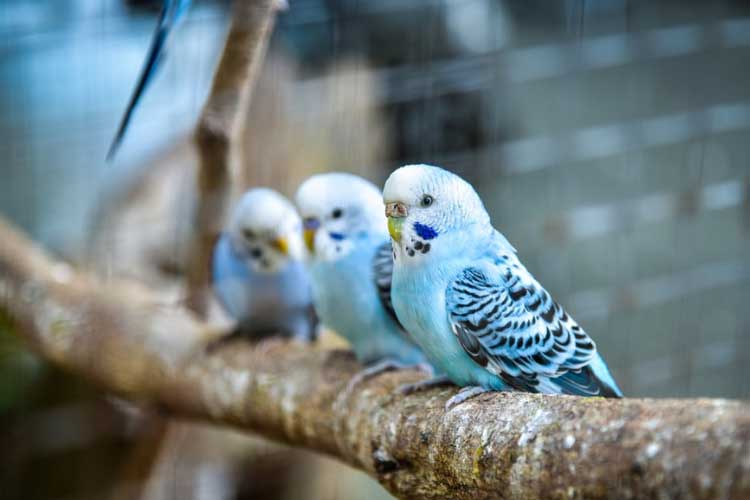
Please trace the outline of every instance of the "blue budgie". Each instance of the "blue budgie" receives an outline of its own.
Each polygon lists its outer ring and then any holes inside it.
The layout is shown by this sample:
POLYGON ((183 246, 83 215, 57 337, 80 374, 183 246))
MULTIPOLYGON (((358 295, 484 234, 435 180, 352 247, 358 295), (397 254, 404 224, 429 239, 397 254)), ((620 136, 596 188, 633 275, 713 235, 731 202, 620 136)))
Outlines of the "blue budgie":
POLYGON ((254 188, 244 194, 234 209, 226 229, 217 242, 213 257, 212 276, 214 290, 221 304, 230 316, 237 321, 237 334, 256 339, 276 334, 310 340, 315 337, 317 320, 313 309, 310 282, 305 268, 301 221, 292 203, 273 190, 265 188, 254 188))
POLYGON ((313 176, 304 182, 297 191, 296 200, 304 221, 306 243, 312 254, 309 264, 315 306, 322 323, 345 337, 350 342, 357 359, 371 366, 354 380, 360 380, 384 370, 424 363, 425 359, 421 351, 405 333, 398 322, 390 302, 390 285, 392 266, 392 251, 382 204, 382 194, 376 186, 360 177, 345 173, 327 173, 313 176))
POLYGON ((385 183, 384 198, 395 258, 392 286, 393 306, 401 322, 421 347, 434 366, 463 389, 447 403, 448 408, 484 391, 512 389, 531 392, 572 394, 590 396, 621 397, 621 392, 591 339, 526 269, 505 237, 492 227, 489 216, 472 186, 461 178, 443 169, 425 165, 410 165, 395 170, 385 183))
POLYGON ((165 44, 171 31, 183 17, 192 0, 164 0, 155 32, 152 37, 151 45, 136 85, 109 150, 107 158, 112 159, 123 139, 129 123, 142 95, 156 73, 165 51, 165 44))

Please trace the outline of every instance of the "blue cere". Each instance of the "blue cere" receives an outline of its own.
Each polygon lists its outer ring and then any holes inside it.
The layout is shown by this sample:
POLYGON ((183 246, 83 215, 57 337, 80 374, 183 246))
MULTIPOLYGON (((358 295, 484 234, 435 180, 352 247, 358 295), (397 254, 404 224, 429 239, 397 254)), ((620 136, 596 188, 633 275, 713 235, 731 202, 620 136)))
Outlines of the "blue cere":
POLYGON ((314 230, 318 229, 320 225, 320 223, 317 219, 313 218, 305 218, 303 222, 303 226, 305 229, 309 229, 314 230))

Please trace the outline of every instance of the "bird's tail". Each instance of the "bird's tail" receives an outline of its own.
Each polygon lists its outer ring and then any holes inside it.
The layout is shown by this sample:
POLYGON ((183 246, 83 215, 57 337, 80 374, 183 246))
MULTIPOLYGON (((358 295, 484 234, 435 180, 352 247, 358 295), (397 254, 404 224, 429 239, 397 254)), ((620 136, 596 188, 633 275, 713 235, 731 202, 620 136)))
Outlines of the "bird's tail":
POLYGON ((569 371, 563 375, 550 380, 558 389, 560 393, 566 394, 586 396, 599 396, 609 398, 619 398, 623 397, 622 392, 615 381, 604 361, 597 352, 590 363, 579 370, 573 370, 569 371))
POLYGON ((126 109, 122 117, 116 133, 107 154, 107 161, 111 161, 120 146, 132 117, 134 111, 147 87, 152 80, 157 70, 164 51, 165 42, 171 28, 174 23, 167 19, 170 8, 166 1, 160 13, 159 21, 153 36, 150 48, 139 77, 126 109))
POLYGON ((598 352, 595 357, 589 365, 589 367, 593 375, 598 381, 602 396, 614 398, 619 398, 623 397, 623 393, 617 384, 609 369, 600 354, 598 352))

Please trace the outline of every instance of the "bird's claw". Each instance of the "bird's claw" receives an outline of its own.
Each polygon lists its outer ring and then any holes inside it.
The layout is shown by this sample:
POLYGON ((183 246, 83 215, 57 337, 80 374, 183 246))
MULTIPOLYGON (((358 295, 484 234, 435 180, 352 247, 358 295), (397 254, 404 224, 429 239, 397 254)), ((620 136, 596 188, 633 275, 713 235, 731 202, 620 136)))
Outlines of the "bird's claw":
POLYGON ((448 400, 445 404, 445 410, 448 411, 460 404, 478 395, 489 391, 487 389, 480 386, 467 386, 469 387, 464 387, 456 394, 448 400))
POLYGON ((242 333, 239 329, 235 329, 230 332, 219 337, 211 340, 206 344, 205 351, 208 354, 213 354, 217 350, 225 345, 243 337, 242 333))
POLYGON ((406 367, 403 364, 393 360, 387 359, 376 363, 362 370, 352 377, 347 385, 346 391, 349 393, 358 385, 373 377, 385 372, 400 369, 406 367))
POLYGON ((405 396, 437 387, 448 385, 452 385, 452 382, 445 376, 438 376, 412 383, 402 385, 398 387, 397 391, 401 394, 405 396))
POLYGON ((434 373, 434 370, 432 366, 428 363, 425 362, 417 364, 414 367, 418 370, 426 373, 433 377, 434 373))

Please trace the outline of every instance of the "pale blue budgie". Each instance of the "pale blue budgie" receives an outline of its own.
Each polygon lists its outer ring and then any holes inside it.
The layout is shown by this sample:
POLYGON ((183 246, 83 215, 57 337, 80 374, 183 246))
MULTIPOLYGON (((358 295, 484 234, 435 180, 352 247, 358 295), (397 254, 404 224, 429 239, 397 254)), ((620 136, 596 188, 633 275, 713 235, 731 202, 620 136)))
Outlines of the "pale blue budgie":
POLYGON ((572 394, 590 396, 621 397, 621 392, 591 339, 525 268, 504 236, 494 229, 481 200, 471 185, 456 175, 434 166, 410 165, 395 170, 386 182, 383 194, 395 258, 392 285, 392 301, 399 320, 423 350, 434 367, 447 375, 448 379, 464 389, 447 403, 450 407, 484 391, 511 389, 531 392, 572 394))
POLYGON ((327 173, 310 177, 298 189, 296 200, 305 228, 305 241, 312 254, 309 264, 315 307, 322 323, 342 335, 349 341, 358 360, 371 366, 359 378, 371 376, 381 371, 409 365, 423 364, 425 359, 421 351, 405 333, 397 321, 390 302, 390 285, 392 266, 392 251, 382 204, 382 194, 377 187, 365 179, 346 173, 327 173))
POLYGON ((171 31, 183 17, 192 0, 164 0, 157 25, 153 35, 148 53, 139 77, 109 150, 107 158, 111 159, 116 152, 125 134, 129 123, 142 95, 156 73, 164 55, 166 41, 171 31))
POLYGON ((237 334, 256 339, 275 334, 310 340, 315 337, 317 320, 313 309, 310 282, 305 268, 301 221, 292 203, 275 191, 265 188, 254 188, 244 194, 232 212, 228 226, 217 242, 213 257, 212 271, 213 287, 220 302, 229 315, 237 322, 237 334))

